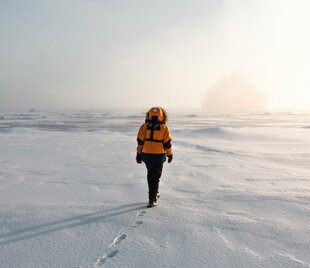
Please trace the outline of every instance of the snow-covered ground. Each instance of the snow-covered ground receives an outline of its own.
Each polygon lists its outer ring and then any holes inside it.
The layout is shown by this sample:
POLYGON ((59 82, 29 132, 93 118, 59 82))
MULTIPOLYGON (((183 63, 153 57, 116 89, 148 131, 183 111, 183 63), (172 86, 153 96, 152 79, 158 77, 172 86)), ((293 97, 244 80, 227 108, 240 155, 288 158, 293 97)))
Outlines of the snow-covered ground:
POLYGON ((137 129, 144 120, 144 112, 140 111, 104 112, 34 113, 0 113, 0 267, 185 267, 310 267, 310 114, 208 114, 200 112, 171 112, 168 123, 173 139, 174 160, 171 165, 165 164, 160 185, 161 196, 157 208, 146 209, 147 197, 146 167, 135 163, 137 129))

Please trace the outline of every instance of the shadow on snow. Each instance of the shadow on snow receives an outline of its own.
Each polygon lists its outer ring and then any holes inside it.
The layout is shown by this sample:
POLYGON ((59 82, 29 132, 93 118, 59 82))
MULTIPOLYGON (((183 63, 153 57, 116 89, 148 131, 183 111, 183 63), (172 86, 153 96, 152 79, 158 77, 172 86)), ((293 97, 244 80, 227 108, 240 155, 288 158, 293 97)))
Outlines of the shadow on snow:
POLYGON ((100 221, 112 217, 117 216, 139 210, 144 209, 145 207, 144 203, 135 203, 133 204, 125 205, 115 208, 100 211, 92 213, 84 214, 60 220, 50 222, 43 224, 33 226, 12 232, 4 234, 0 234, 0 239, 5 240, 0 242, 0 246, 1 246, 21 241, 33 238, 55 232, 80 226, 89 224, 100 221))

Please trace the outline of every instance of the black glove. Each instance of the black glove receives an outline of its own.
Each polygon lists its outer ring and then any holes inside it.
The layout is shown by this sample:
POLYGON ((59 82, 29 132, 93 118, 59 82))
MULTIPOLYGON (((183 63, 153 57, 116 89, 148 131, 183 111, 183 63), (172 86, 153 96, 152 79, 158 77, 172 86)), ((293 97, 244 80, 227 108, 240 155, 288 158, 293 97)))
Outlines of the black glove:
POLYGON ((168 163, 171 163, 173 159, 173 155, 172 154, 167 156, 168 158, 168 163))
POLYGON ((137 154, 136 157, 136 162, 139 164, 143 163, 142 162, 142 158, 141 154, 137 154))

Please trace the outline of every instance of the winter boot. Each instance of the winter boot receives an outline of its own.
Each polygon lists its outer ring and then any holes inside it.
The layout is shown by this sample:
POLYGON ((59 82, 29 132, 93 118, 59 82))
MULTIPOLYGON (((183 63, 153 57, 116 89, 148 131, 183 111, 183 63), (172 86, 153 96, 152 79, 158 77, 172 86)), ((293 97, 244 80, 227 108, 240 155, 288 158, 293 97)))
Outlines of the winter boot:
POLYGON ((147 207, 149 208, 157 206, 157 201, 155 200, 150 199, 148 204, 147 207))

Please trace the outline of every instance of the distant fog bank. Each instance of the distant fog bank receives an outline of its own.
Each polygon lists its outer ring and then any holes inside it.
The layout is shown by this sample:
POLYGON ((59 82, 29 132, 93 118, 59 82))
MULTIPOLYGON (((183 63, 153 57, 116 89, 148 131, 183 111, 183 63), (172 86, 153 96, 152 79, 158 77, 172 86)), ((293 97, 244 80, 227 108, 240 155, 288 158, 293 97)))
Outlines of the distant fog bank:
POLYGON ((251 83, 246 78, 242 73, 238 72, 234 72, 231 76, 222 78, 212 87, 208 89, 204 100, 202 106, 203 110, 213 112, 248 112, 261 111, 266 109, 267 101, 267 96, 259 92, 258 88, 251 83))

